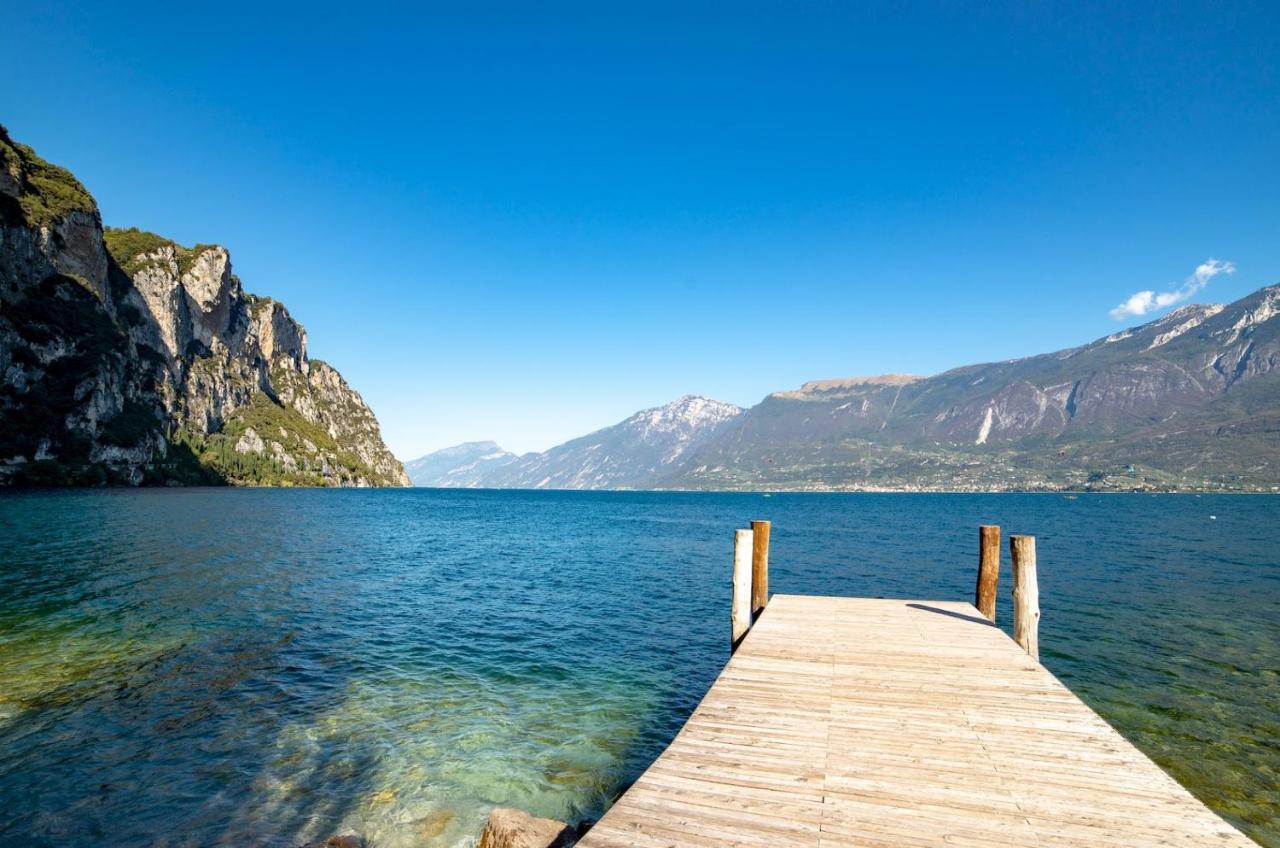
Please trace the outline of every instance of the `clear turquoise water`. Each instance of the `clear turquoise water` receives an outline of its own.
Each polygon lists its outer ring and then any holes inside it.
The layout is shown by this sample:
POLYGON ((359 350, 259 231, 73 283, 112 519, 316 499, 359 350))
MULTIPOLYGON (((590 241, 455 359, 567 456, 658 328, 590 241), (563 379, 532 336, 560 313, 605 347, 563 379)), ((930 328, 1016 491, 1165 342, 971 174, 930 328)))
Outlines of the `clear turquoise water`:
MULTIPOLYGON (((1132 740, 1211 805, 1266 845, 1280 846, 1280 498, 1259 496, 797 495, 391 491, 154 490, 33 493, 0 495, 0 837, 24 846, 290 844, 338 832, 360 832, 383 847, 470 845, 491 805, 505 804, 564 819, 597 814, 665 746, 727 659, 730 532, 753 517, 773 519, 772 589, 783 592, 968 599, 972 593, 979 522, 1039 537, 1043 661, 1132 740)), ((1007 561, 1000 599, 1002 624, 1009 618, 1007 561)))

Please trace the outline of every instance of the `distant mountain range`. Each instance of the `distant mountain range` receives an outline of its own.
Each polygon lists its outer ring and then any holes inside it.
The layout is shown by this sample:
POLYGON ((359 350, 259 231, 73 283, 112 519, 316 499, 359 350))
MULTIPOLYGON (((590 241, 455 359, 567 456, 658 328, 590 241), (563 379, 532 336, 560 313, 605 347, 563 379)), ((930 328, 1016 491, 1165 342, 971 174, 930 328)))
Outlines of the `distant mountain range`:
POLYGON ((811 382, 794 391, 776 392, 748 410, 704 398, 687 397, 549 450, 493 465, 481 473, 452 473, 474 459, 450 467, 440 451, 418 461, 433 472, 412 477, 416 485, 460 485, 504 488, 802 490, 1078 490, 1082 489, 1273 490, 1280 486, 1280 325, 1280 286, 1269 286, 1228 305, 1193 305, 1076 348, 1021 359, 962 367, 930 377, 895 375, 811 382))
POLYGON ((471 443, 435 452, 405 465, 414 485, 519 488, 563 488, 576 489, 649 488, 661 485, 692 451, 696 451, 744 412, 740 407, 702 397, 687 396, 667 405, 639 412, 621 422, 540 453, 531 453, 517 458, 503 451, 493 442, 471 443), (481 448, 494 456, 491 464, 475 474, 481 448))

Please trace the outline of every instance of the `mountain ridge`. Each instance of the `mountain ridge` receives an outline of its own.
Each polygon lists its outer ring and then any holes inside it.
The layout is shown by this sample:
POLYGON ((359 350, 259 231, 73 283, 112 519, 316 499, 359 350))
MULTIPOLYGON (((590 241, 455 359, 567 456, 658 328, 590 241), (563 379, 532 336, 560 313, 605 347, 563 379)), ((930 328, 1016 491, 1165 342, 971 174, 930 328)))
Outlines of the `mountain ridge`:
POLYGON ((663 484, 679 488, 741 488, 983 490, 1046 490, 1095 488, 1264 489, 1280 484, 1280 434, 1267 422, 1280 411, 1280 322, 1270 322, 1280 309, 1280 286, 1268 286, 1227 305, 1194 305, 1074 348, 1006 361, 963 366, 896 386, 855 387, 804 400, 771 395, 663 484), (1236 430, 1249 421, 1256 425, 1248 438, 1236 430))
MULTIPOLYGON (((613 425, 605 427, 542 452, 523 454, 478 476, 469 475, 463 467, 431 477, 420 476, 417 485, 456 486, 461 479, 467 487, 590 489, 594 488, 642 489, 657 480, 671 465, 704 442, 743 411, 738 406, 696 395, 686 395, 665 405, 642 410, 613 425)), ((494 443, 466 443, 410 461, 409 465, 448 459, 451 452, 457 452, 469 445, 494 443)))
MULTIPOLYGON (((671 461, 629 478, 599 474, 597 457, 586 452, 608 428, 568 442, 470 482, 475 486, 503 488, 632 488, 698 490, 930 491, 1095 490, 1275 491, 1280 488, 1280 319, 1280 285, 1271 285, 1228 304, 1193 304, 1072 348, 1008 360, 960 366, 929 376, 893 374, 807 381, 798 389, 776 391, 722 422, 671 461)), ((621 427, 654 411, 646 409, 613 426, 621 427)))
POLYGON ((463 443, 433 452, 404 463, 405 470, 414 486, 452 487, 465 488, 475 487, 485 475, 518 459, 516 455, 506 451, 493 441, 478 441, 463 443))

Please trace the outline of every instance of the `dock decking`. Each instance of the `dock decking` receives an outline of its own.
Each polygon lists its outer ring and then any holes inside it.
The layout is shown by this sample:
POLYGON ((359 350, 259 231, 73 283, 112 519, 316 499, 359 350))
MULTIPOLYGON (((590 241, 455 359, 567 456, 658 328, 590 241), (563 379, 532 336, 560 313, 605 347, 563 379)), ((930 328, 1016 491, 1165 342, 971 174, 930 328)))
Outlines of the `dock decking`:
POLYGON ((710 846, 920 848, 927 846, 1051 846, 1101 848, 1140 846, 1257 846, 1189 794, 968 603, 775 595, 673 743, 579 843, 584 848, 706 848, 710 846))

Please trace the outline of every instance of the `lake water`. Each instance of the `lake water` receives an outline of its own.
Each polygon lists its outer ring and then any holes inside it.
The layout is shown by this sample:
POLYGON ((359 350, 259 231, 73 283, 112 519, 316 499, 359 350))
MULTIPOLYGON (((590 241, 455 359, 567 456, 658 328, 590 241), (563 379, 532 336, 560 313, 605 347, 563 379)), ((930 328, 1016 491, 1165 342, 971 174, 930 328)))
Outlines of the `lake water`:
MULTIPOLYGON (((970 600, 980 522, 1038 536, 1042 661, 1123 733, 1215 809, 1267 846, 1280 846, 1280 498, 1263 496, 866 495, 214 490, 115 490, 0 495, 0 837, 23 846, 261 844, 287 846, 336 833, 357 832, 383 846, 470 846, 491 806, 506 804, 563 820, 597 815, 667 744, 727 659, 731 531, 754 517, 772 519, 771 588, 777 592, 970 600)), ((1011 614, 1006 546, 998 615, 1007 629, 1011 614)))

